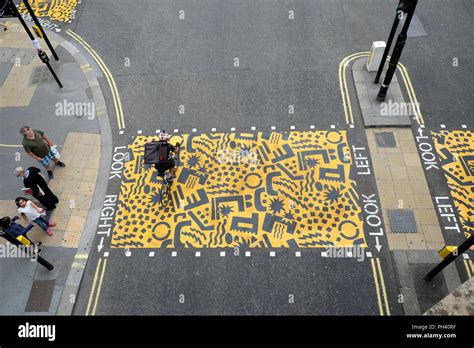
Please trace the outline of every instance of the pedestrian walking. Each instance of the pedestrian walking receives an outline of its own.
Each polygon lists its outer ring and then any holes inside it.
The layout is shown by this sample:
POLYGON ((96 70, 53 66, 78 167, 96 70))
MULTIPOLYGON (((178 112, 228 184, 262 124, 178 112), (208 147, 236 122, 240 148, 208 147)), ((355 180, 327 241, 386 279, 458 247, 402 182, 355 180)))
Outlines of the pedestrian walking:
POLYGON ((37 199, 46 209, 48 211, 54 210, 56 208, 56 204, 60 202, 59 201, 56 195, 51 191, 43 177, 39 168, 34 167, 30 167, 25 171, 22 166, 15 169, 15 175, 22 178, 23 184, 28 191, 24 191, 26 192, 31 191, 31 195, 37 199))
POLYGON ((22 144, 27 154, 43 165, 46 169, 51 180, 54 176, 50 165, 50 161, 53 160, 57 165, 61 167, 65 167, 65 164, 59 160, 60 156, 59 152, 56 145, 45 135, 43 131, 39 130, 33 130, 30 126, 25 126, 20 129, 20 133, 24 136, 22 144))
POLYGON ((34 203, 30 200, 23 197, 18 197, 14 200, 18 208, 18 214, 24 218, 28 223, 32 222, 36 224, 42 229, 51 237, 54 233, 48 227, 53 227, 57 224, 49 221, 48 220, 45 215, 45 212, 34 203))

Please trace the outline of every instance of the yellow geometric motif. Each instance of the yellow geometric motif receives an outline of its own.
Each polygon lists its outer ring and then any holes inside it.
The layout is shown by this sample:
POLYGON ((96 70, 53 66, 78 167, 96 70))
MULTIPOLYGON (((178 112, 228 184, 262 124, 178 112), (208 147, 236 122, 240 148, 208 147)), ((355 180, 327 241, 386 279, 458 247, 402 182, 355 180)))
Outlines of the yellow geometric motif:
MULTIPOLYGON (((30 0, 29 2, 33 10, 37 17, 44 18, 48 18, 53 21, 66 22, 70 20, 77 5, 77 0, 30 0)), ((18 9, 21 14, 28 14, 28 11, 22 2, 18 8, 18 9)))
POLYGON ((250 248, 279 247, 310 248, 359 245, 365 247, 362 214, 355 182, 349 178, 352 162, 345 131, 315 131, 311 132, 299 132, 219 133, 196 135, 183 135, 178 176, 171 189, 172 201, 167 207, 160 206, 159 195, 161 179, 156 177, 156 169, 143 169, 144 144, 158 138, 139 135, 129 147, 133 157, 125 166, 111 247, 179 248, 184 247, 203 248, 246 247, 250 248))
POLYGON ((432 133, 436 150, 441 158, 441 165, 445 174, 452 198, 458 211, 461 223, 466 233, 474 233, 474 133, 470 131, 441 131, 438 133, 432 133))

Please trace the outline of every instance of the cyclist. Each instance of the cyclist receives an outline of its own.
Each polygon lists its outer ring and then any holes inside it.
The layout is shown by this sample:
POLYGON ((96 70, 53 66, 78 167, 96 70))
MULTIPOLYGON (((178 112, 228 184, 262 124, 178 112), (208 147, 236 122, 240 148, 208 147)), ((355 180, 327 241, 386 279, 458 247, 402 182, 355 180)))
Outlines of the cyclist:
POLYGON ((176 172, 174 156, 178 153, 179 148, 180 144, 177 142, 175 147, 168 142, 169 136, 165 131, 161 131, 159 135, 158 147, 160 154, 160 161, 155 164, 155 168, 158 172, 158 176, 164 177, 166 170, 170 170, 170 176, 168 180, 173 180, 176 176, 176 172))

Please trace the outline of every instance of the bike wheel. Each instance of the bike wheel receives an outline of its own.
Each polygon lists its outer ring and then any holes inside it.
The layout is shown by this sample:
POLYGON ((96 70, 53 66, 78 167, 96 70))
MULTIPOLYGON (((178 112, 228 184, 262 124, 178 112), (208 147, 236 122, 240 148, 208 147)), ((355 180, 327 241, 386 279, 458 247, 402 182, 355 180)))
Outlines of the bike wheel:
POLYGON ((168 205, 168 204, 170 200, 170 189, 168 184, 163 183, 160 192, 160 197, 159 195, 161 205, 164 207, 164 206, 168 205))

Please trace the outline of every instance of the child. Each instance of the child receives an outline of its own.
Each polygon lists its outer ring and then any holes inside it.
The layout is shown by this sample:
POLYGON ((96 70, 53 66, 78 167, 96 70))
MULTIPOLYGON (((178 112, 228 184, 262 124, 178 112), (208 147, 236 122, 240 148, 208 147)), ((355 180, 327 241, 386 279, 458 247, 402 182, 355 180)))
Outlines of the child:
POLYGON ((48 221, 45 216, 43 209, 39 208, 36 204, 29 200, 23 197, 19 197, 14 200, 18 208, 18 212, 28 223, 33 222, 37 224, 41 228, 51 237, 54 233, 48 227, 54 227, 56 224, 48 221))

